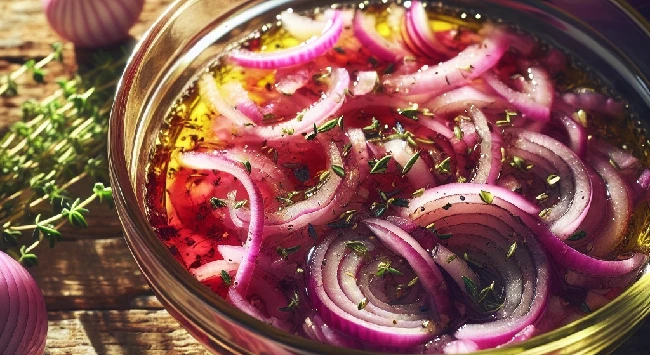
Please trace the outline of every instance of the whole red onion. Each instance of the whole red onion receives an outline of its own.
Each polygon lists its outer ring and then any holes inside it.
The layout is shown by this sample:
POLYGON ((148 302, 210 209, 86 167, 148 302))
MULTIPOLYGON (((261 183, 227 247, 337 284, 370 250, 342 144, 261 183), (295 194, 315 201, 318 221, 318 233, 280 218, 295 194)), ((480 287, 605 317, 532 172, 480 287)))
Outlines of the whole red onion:
POLYGON ((40 354, 44 352, 47 329, 47 313, 43 296, 35 281, 27 271, 20 264, 5 253, 0 252, 0 354, 25 355, 40 354))
POLYGON ((93 48, 106 46, 118 42, 126 37, 129 30, 137 20, 143 8, 144 0, 43 0, 43 5, 48 22, 57 34, 81 47, 93 48))

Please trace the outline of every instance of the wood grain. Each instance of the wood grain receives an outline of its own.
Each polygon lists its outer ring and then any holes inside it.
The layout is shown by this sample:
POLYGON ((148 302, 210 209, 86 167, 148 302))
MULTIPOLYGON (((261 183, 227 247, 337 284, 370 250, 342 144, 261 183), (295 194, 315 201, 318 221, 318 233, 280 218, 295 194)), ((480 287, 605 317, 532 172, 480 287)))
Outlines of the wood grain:
POLYGON ((179 328, 178 324, 165 310, 132 310, 126 311, 108 310, 102 311, 50 312, 49 317, 48 345, 45 354, 53 354, 142 355, 185 354, 205 354, 206 350, 199 344, 186 332, 179 328))

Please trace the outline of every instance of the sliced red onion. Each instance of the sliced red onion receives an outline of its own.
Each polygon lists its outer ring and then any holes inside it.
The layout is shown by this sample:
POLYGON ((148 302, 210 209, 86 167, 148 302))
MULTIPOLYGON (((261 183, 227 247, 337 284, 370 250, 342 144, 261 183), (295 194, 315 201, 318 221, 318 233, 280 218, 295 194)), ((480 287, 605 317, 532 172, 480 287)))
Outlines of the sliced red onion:
POLYGON ((491 132, 489 128, 487 118, 479 109, 472 107, 469 111, 470 116, 473 120, 476 128, 477 133, 480 139, 480 157, 477 163, 473 178, 470 180, 475 183, 494 184, 498 178, 501 168, 501 154, 502 140, 499 131, 491 132))
POLYGON ((236 280, 229 289, 228 299, 234 306, 248 314, 264 322, 282 330, 288 331, 292 330, 291 317, 291 312, 282 312, 279 309, 287 304, 287 298, 278 288, 279 280, 277 280, 267 273, 260 275, 261 271, 256 271, 252 277, 252 281, 245 295, 235 290, 236 280), (261 306, 256 307, 255 303, 261 303, 261 306), (251 302, 254 298, 255 302, 251 302))
MULTIPOLYGON (((406 174, 407 179, 415 189, 435 187, 436 182, 434 177, 426 163, 421 159, 418 158, 406 174)), ((399 139, 395 139, 384 143, 384 146, 388 152, 392 155, 393 159, 403 167, 414 157, 414 155, 419 153, 410 149, 407 142, 399 139)))
POLYGON ((550 110, 554 93, 553 85, 546 71, 539 67, 532 67, 528 69, 528 75, 531 82, 525 85, 525 92, 518 92, 511 88, 503 82, 492 72, 486 72, 481 77, 487 84, 506 100, 521 112, 524 116, 535 120, 546 121, 550 120, 550 110))
POLYGON ((574 248, 596 257, 603 257, 615 249, 622 239, 626 231, 633 207, 631 194, 625 181, 611 164, 603 157, 596 153, 592 153, 586 157, 586 161, 595 171, 592 176, 592 184, 594 188, 592 205, 574 237, 565 241, 574 248))
POLYGON ((388 75, 384 77, 383 84, 386 92, 404 94, 402 95, 426 94, 436 96, 465 84, 480 76, 494 66, 508 49, 508 41, 501 30, 495 28, 482 43, 470 46, 448 61, 432 67, 426 66, 416 73, 405 75, 388 75))
POLYGON ((602 94, 588 91, 573 93, 568 93, 561 95, 561 98, 564 102, 577 109, 582 109, 586 111, 605 114, 615 116, 619 116, 625 112, 625 108, 622 103, 602 94))
POLYGON ((191 271, 198 281, 207 281, 216 278, 221 277, 221 273, 224 271, 230 275, 234 275, 239 266, 239 262, 232 262, 225 260, 214 260, 202 265, 191 271))
POLYGON ((292 36, 301 41, 306 41, 313 37, 321 35, 325 30, 327 25, 327 21, 318 21, 306 16, 301 15, 294 13, 292 9, 281 12, 280 19, 282 23, 282 28, 288 32, 292 36))
POLYGON ((352 90, 353 95, 358 96, 365 95, 374 91, 379 83, 379 79, 378 75, 376 71, 362 71, 357 73, 357 80, 354 82, 354 86, 352 90))
POLYGON ((310 107, 306 108, 303 112, 296 112, 297 116, 294 119, 271 126, 241 127, 242 134, 269 141, 281 139, 285 136, 306 134, 312 132, 314 125, 319 126, 327 119, 338 111, 345 101, 345 96, 350 82, 350 78, 346 69, 340 68, 333 68, 329 77, 330 85, 328 91, 322 96, 320 100, 310 107))
POLYGON ((390 41, 379 34, 376 30, 376 20, 375 15, 358 10, 354 14, 353 27, 355 36, 358 40, 372 55, 380 60, 387 61, 395 61, 412 54, 400 43, 395 41, 390 41))
POLYGON ((415 272, 426 291, 433 298, 436 309, 444 327, 446 323, 444 319, 448 315, 450 308, 449 300, 447 294, 447 287, 444 278, 431 258, 415 239, 398 227, 391 223, 384 220, 376 219, 367 219, 363 221, 381 242, 385 246, 394 253, 406 259, 415 272))
POLYGON ((416 45, 417 49, 424 53, 431 58, 440 58, 445 59, 453 57, 455 53, 449 49, 436 39, 435 35, 430 26, 428 17, 423 5, 420 1, 412 1, 409 9, 405 15, 405 28, 408 36, 412 42, 416 45))
POLYGON ((582 159, 585 157, 587 146, 587 141, 588 135, 584 127, 570 117, 566 111, 560 110, 552 113, 551 117, 551 122, 555 125, 560 127, 564 131, 565 135, 560 137, 555 135, 553 131, 548 132, 548 125, 547 128, 547 134, 561 141, 568 140, 567 145, 576 155, 582 159))
POLYGON ((535 231, 528 221, 520 219, 528 214, 512 203, 519 203, 524 208, 532 211, 536 208, 516 194, 503 188, 478 184, 450 184, 426 191, 422 196, 411 200, 409 204, 409 215, 418 225, 429 225, 433 222, 438 233, 452 235, 443 241, 456 254, 468 253, 476 261, 482 263, 493 272, 502 274, 506 297, 503 309, 498 312, 496 321, 478 324, 465 324, 455 332, 456 339, 473 341, 481 348, 493 347, 507 342, 524 329, 536 321, 544 309, 549 290, 549 266, 543 251, 537 244, 535 231), (511 248, 516 243, 516 249, 511 248), (522 275, 519 279, 517 273, 522 275))
POLYGON ((230 293, 246 294, 246 290, 248 289, 255 266, 255 261, 260 250, 264 225, 263 218, 263 201, 259 190, 250 177, 242 162, 238 162, 227 158, 224 154, 214 153, 188 152, 179 156, 179 163, 183 166, 198 170, 212 170, 221 171, 232 175, 240 181, 248 193, 248 197, 251 214, 251 219, 248 225, 248 231, 246 240, 244 246, 247 252, 246 258, 242 259, 234 280, 234 285, 230 289, 230 293))
POLYGON ((269 52, 254 52, 241 49, 230 52, 228 56, 229 60, 238 65, 244 67, 273 69, 303 64, 308 62, 323 54, 335 44, 343 30, 343 20, 340 11, 334 11, 328 20, 320 36, 295 47, 269 52))
POLYGON ((589 145, 593 151, 604 156, 616 169, 625 179, 632 194, 635 205, 646 200, 650 197, 650 170, 643 166, 641 162, 630 153, 624 150, 599 140, 598 143, 589 145))
POLYGON ((450 91, 436 97, 425 105, 435 114, 440 115, 447 116, 465 111, 472 106, 474 106, 482 110, 488 109, 503 110, 507 109, 507 103, 501 97, 488 93, 482 88, 472 85, 466 85, 450 91))
POLYGON ((333 232, 321 243, 316 246, 309 261, 308 293, 313 306, 317 311, 319 316, 330 326, 361 341, 370 342, 378 346, 407 347, 422 343, 432 338, 442 327, 437 327, 434 331, 423 326, 431 312, 418 312, 422 322, 416 323, 410 321, 403 327, 400 321, 394 321, 393 317, 383 317, 376 313, 371 313, 365 310, 364 299, 349 299, 342 290, 341 282, 355 282, 354 278, 348 275, 342 274, 339 267, 346 254, 355 253, 345 245, 350 242, 361 242, 370 247, 371 242, 360 239, 355 233, 344 231, 340 233, 333 232))
POLYGON ((209 74, 203 74, 198 82, 199 95, 208 100, 205 100, 206 104, 211 111, 221 115, 232 123, 237 126, 253 125, 255 124, 252 119, 226 102, 219 89, 213 77, 209 74))
MULTIPOLYGON (((348 140, 351 145, 349 156, 344 162, 338 147, 331 139, 341 140, 343 135, 331 137, 321 134, 316 137, 326 150, 329 158, 328 169, 335 165, 344 168, 346 174, 343 178, 331 172, 326 180, 314 194, 306 199, 287 206, 274 213, 266 213, 264 230, 264 234, 270 234, 303 228, 310 224, 318 226, 329 222, 341 213, 354 195, 354 192, 369 173, 368 158, 363 132, 358 129, 350 129, 347 133, 348 140)), ((236 225, 244 225, 249 223, 250 217, 249 211, 243 208, 232 211, 231 217, 236 225)))
MULTIPOLYGON (((543 215, 544 220, 558 237, 565 239, 574 233, 586 215, 591 202, 592 192, 591 181, 583 163, 572 151, 563 144, 550 137, 537 133, 514 128, 507 128, 504 133, 507 141, 506 155, 510 157, 518 157, 524 160, 526 165, 531 165, 530 169, 523 167, 527 176, 535 176, 539 184, 550 185, 553 189, 556 185, 558 189, 556 194, 552 194, 550 190, 546 190, 549 197, 545 203, 550 206, 543 215)), ((534 201, 538 195, 528 197, 534 201)))

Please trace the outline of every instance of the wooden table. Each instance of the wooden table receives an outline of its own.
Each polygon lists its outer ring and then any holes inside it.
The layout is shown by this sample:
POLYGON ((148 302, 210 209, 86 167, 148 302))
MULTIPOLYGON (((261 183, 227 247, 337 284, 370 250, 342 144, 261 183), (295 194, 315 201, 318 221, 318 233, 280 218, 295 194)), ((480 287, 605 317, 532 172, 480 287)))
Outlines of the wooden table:
MULTIPOLYGON (((131 355, 150 354, 202 354, 206 352, 163 308, 152 293, 126 246, 115 212, 105 207, 91 206, 90 228, 83 230, 65 229, 64 240, 53 249, 39 247, 40 264, 30 270, 44 293, 49 313, 49 327, 46 354, 127 354, 131 355)), ((16 69, 29 58, 42 58, 50 52, 50 44, 59 40, 47 25, 41 10, 41 0, 0 0, 0 76, 16 69)), ((28 79, 21 79, 20 97, 0 98, 0 128, 21 118, 20 105, 27 98, 41 99, 52 93, 57 86, 53 81, 43 85, 35 85, 28 79)), ((51 65, 47 78, 63 77, 75 72, 78 63, 89 51, 75 50, 72 44, 66 43, 64 47, 65 60, 63 65, 51 65)), ((148 0, 139 21, 130 33, 135 37, 140 36, 171 0, 148 0)), ((642 337, 650 333, 650 327, 647 322, 617 353, 624 354, 646 354, 649 343, 642 337)))

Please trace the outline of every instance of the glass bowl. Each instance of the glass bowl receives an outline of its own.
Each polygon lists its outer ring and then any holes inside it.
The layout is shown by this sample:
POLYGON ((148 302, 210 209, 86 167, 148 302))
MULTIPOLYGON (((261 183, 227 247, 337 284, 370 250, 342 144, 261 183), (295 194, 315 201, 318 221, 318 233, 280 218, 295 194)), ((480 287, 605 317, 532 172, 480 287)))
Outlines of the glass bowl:
MULTIPOLYGON (((110 121, 109 148, 111 181, 118 213, 124 229, 127 242, 140 268, 163 305, 187 330, 210 350, 216 353, 255 354, 341 354, 341 349, 282 332, 251 317, 232 307, 192 277, 173 257, 148 224, 145 209, 146 167, 160 127, 174 101, 226 46, 265 24, 274 21, 276 14, 289 7, 296 9, 327 5, 328 1, 292 0, 255 0, 233 1, 203 0, 179 0, 172 4, 148 31, 135 49, 119 85, 110 121)), ((444 3, 478 12, 489 17, 520 25, 523 29, 537 33, 545 40, 572 53, 579 61, 585 63, 615 91, 628 98, 639 117, 650 118, 650 51, 650 25, 626 3, 610 0, 552 0, 548 1, 456 0, 444 3)), ((486 354, 593 354, 611 351, 627 338, 650 311, 650 268, 646 268, 640 279, 614 301, 597 311, 560 329, 509 347, 480 352, 486 354)), ((345 350, 345 354, 372 354, 364 351, 345 350)))

